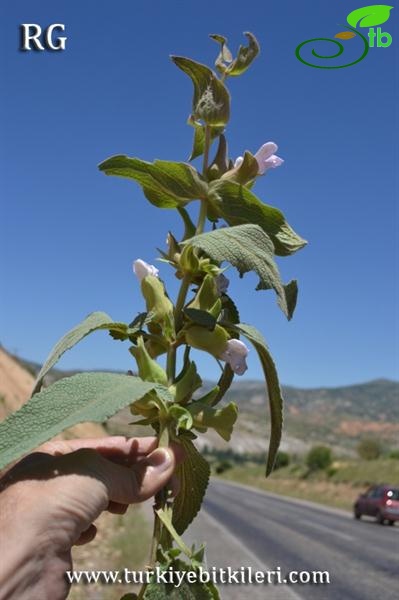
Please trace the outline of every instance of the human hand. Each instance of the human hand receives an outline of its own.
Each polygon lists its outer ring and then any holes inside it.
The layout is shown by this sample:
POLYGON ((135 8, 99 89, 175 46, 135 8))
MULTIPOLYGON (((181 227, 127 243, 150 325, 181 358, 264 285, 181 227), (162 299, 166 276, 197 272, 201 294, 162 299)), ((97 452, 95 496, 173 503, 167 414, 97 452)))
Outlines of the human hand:
POLYGON ((105 510, 119 514, 125 513, 129 504, 146 500, 163 488, 171 478, 175 467, 182 455, 177 446, 168 449, 156 447, 157 439, 151 437, 127 439, 123 437, 109 437, 104 439, 82 440, 72 440, 47 443, 15 465, 0 481, 0 534, 6 545, 0 568, 0 600, 62 600, 67 596, 69 587, 65 578, 65 571, 72 568, 71 549, 74 544, 88 543, 95 537, 96 531, 93 521, 105 510))

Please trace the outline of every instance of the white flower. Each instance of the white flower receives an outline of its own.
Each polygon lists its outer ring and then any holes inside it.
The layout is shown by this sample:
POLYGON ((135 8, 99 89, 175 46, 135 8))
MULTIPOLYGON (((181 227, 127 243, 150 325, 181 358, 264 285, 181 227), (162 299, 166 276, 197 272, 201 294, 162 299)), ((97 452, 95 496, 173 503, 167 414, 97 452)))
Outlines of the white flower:
MULTIPOLYGON (((265 174, 269 169, 278 167, 283 164, 284 160, 274 153, 278 150, 278 146, 273 142, 268 142, 263 144, 260 149, 256 152, 254 156, 256 158, 259 167, 258 174, 261 175, 265 174)), ((237 168, 241 165, 243 161, 243 157, 239 156, 234 163, 234 167, 237 168)))
POLYGON ((149 275, 153 276, 158 277, 159 271, 155 266, 147 263, 141 259, 138 259, 133 262, 133 270, 139 281, 141 282, 143 278, 149 275))
POLYGON ((227 342, 226 350, 222 354, 220 358, 229 364, 233 371, 238 375, 243 375, 247 369, 246 358, 249 352, 249 350, 245 344, 241 341, 237 339, 232 339, 227 342))
POLYGON ((230 282, 228 278, 222 273, 216 277, 216 285, 218 294, 220 295, 223 293, 227 292, 228 287, 230 282))

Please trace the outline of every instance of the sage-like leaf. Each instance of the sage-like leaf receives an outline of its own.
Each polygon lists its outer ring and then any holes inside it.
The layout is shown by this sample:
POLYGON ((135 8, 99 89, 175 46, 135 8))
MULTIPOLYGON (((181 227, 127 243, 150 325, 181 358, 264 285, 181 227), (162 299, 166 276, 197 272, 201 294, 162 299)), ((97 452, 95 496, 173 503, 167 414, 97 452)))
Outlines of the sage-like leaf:
POLYGON ((223 126, 227 124, 230 114, 230 98, 228 90, 211 69, 200 63, 184 57, 172 56, 173 62, 184 72, 190 77, 194 87, 194 92, 192 106, 192 112, 193 118, 202 120, 206 125, 217 126, 223 126))
POLYGON ((110 316, 103 312, 98 311, 90 314, 79 324, 67 333, 59 340, 50 353, 47 359, 43 365, 37 377, 32 395, 40 390, 45 376, 58 361, 63 354, 74 346, 85 337, 91 333, 98 330, 108 330, 119 338, 127 339, 128 335, 134 331, 134 330, 124 323, 114 322, 110 316))
POLYGON ((208 484, 210 473, 210 468, 208 463, 198 451, 190 440, 183 436, 178 439, 182 443, 185 453, 185 460, 177 467, 176 474, 180 484, 180 488, 173 505, 173 524, 178 534, 182 535, 200 510, 204 495, 208 484))
POLYGON ((144 382, 135 376, 97 372, 95 373, 83 373, 62 379, 35 395, 17 411, 0 424, 0 469, 70 427, 82 422, 97 422, 102 423, 121 409, 138 400, 154 389, 160 389, 165 396, 170 396, 167 389, 150 382, 144 382))
POLYGON ((275 364, 265 341, 262 335, 255 327, 240 323, 242 324, 229 326, 231 330, 243 335, 254 345, 259 357, 265 377, 269 401, 271 422, 269 448, 267 460, 266 477, 272 472, 277 452, 281 441, 283 418, 283 398, 276 368, 275 364))
POLYGON ((292 291, 289 287, 291 304, 289 308, 287 303, 286 290, 282 283, 278 269, 274 259, 274 246, 268 235, 257 225, 250 224, 220 229, 195 236, 188 241, 191 245, 204 251, 212 259, 219 262, 226 261, 235 266, 241 275, 253 270, 259 277, 258 290, 265 289, 274 289, 277 293, 279 305, 289 320, 292 316, 293 309, 292 300, 292 291))
POLYGON ((151 203, 160 208, 175 208, 183 206, 192 200, 205 198, 208 191, 208 184, 190 164, 169 161, 157 160, 152 163, 135 158, 131 158, 123 155, 117 155, 106 160, 99 165, 99 169, 106 174, 132 179, 141 185, 145 196, 151 203))
POLYGON ((259 225, 272 240, 276 255, 285 256, 292 254, 306 245, 306 241, 293 231, 286 221, 283 213, 279 210, 264 203, 246 187, 227 180, 219 180, 211 184, 209 197, 213 210, 230 225, 237 225, 248 223, 259 225))

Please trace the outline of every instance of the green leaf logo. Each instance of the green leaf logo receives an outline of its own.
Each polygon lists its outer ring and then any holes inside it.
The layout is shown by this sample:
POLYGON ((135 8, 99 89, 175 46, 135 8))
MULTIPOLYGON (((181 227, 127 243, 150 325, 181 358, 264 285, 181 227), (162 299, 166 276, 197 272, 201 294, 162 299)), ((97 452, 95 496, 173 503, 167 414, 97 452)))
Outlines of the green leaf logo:
POLYGON ((384 5, 371 5, 354 10, 347 16, 347 22, 353 27, 371 27, 383 24, 389 19, 392 6, 384 5))

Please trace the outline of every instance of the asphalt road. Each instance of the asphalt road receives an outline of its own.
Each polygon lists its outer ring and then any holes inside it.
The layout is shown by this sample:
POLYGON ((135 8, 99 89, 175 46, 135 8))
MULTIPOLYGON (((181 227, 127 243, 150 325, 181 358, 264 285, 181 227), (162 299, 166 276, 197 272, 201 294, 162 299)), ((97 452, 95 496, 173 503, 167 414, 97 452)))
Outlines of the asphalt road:
POLYGON ((355 521, 350 514, 305 503, 214 480, 210 484, 203 507, 204 513, 195 520, 189 531, 188 541, 206 541, 208 567, 247 566, 262 570, 281 568, 282 577, 290 571, 330 571, 330 584, 239 585, 224 585, 221 590, 223 600, 247 599, 288 600, 399 600, 399 525, 392 527, 379 525, 370 520, 355 521))

